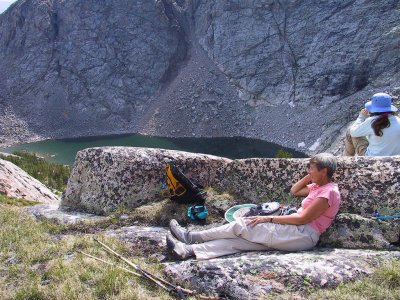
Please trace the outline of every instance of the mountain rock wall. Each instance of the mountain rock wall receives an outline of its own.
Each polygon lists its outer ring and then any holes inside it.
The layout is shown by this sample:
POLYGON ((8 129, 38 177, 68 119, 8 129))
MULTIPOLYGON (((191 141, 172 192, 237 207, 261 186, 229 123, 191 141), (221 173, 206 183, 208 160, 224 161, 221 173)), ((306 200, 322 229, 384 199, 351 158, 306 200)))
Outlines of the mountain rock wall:
POLYGON ((181 50, 178 33, 173 29, 169 19, 159 11, 158 6, 152 1, 19 1, 0 17, 0 27, 2 32, 0 36, 0 55, 2 74, 0 98, 3 106, 9 106, 20 118, 28 119, 29 126, 36 132, 54 137, 124 132, 128 128, 133 131, 138 122, 138 116, 147 104, 148 96, 154 94, 164 80, 165 74, 181 50))
POLYGON ((90 1, 66 0, 19 0, 0 16, 0 141, 1 145, 41 138, 53 138, 126 133, 140 133, 167 136, 242 136, 263 139, 310 153, 322 151, 333 145, 332 152, 339 150, 343 130, 373 93, 382 91, 400 95, 400 26, 400 0, 372 1, 355 0, 337 1, 300 1, 178 0, 90 1))

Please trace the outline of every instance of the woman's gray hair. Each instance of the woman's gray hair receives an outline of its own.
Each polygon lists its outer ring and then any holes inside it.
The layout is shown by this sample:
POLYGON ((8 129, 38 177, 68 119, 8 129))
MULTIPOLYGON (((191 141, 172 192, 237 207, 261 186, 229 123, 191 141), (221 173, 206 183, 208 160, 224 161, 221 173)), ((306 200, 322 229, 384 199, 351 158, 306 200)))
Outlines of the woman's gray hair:
POLYGON ((316 165, 319 171, 320 170, 324 168, 327 168, 327 176, 331 179, 333 175, 336 170, 337 166, 337 162, 335 156, 329 153, 320 153, 311 157, 310 162, 316 165))

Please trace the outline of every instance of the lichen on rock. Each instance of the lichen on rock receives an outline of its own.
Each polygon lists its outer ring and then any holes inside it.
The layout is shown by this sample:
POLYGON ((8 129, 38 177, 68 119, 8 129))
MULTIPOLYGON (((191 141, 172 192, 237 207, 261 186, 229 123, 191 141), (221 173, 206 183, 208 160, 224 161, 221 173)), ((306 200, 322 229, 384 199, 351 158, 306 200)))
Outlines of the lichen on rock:
MULTIPOLYGON (((161 187, 166 181, 165 160, 174 159, 179 168, 191 178, 206 187, 211 187, 221 192, 228 192, 241 202, 259 203, 274 199, 286 203, 290 201, 299 206, 300 200, 289 196, 290 186, 306 174, 306 165, 309 159, 297 159, 259 158, 232 160, 215 156, 160 149, 120 147, 88 148, 78 152, 67 188, 62 197, 62 205, 89 212, 107 214, 121 207, 131 209, 147 203, 164 200, 161 187)), ((357 214, 367 217, 376 211, 384 208, 399 209, 398 202, 400 198, 400 156, 392 157, 338 157, 338 169, 333 179, 338 183, 342 198, 341 212, 357 214)))
POLYGON ((189 177, 193 177, 205 186, 211 186, 215 179, 224 167, 230 160, 214 156, 159 149, 121 147, 88 148, 78 152, 68 184, 67 188, 62 197, 62 206, 94 213, 107 214, 119 208, 126 208, 131 209, 151 202, 160 201, 165 198, 162 194, 162 185, 166 182, 165 161, 172 159, 177 161, 180 168, 184 169, 189 177))
POLYGON ((337 216, 332 226, 328 230, 327 232, 321 235, 319 244, 323 246, 344 248, 353 249, 368 249, 389 250, 400 249, 400 219, 389 219, 385 221, 362 217, 354 214, 342 213, 337 216))

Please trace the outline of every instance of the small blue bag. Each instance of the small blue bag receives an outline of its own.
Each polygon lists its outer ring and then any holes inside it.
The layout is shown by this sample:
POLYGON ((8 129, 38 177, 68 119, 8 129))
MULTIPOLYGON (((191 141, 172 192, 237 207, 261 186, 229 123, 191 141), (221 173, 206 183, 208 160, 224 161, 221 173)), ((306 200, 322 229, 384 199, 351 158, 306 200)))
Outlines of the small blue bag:
POLYGON ((206 207, 203 205, 196 205, 188 208, 188 212, 187 214, 190 220, 194 221, 195 220, 204 220, 206 219, 208 215, 208 211, 206 207))

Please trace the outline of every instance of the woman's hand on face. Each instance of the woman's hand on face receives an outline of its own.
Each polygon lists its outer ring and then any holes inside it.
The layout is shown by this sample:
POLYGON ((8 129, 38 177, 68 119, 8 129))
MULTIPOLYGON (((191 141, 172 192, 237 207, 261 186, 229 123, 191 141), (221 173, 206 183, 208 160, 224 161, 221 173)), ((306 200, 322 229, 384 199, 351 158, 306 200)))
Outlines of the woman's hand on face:
POLYGON ((250 217, 246 217, 245 219, 246 225, 250 226, 252 228, 258 224, 268 222, 270 221, 271 217, 267 216, 252 216, 250 217))
POLYGON ((364 117, 368 117, 369 115, 369 113, 367 109, 366 108, 362 108, 364 109, 361 109, 360 114, 364 116, 364 117))

